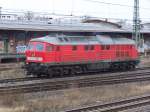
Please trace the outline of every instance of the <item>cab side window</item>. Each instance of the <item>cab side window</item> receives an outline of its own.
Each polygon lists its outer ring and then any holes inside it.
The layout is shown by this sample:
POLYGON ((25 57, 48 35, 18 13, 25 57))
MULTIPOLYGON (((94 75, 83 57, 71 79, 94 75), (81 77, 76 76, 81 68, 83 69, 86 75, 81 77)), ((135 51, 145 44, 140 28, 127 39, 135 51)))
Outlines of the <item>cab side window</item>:
POLYGON ((53 47, 49 45, 46 45, 46 50, 47 52, 51 52, 53 49, 53 47))
POLYGON ((43 51, 44 49, 44 45, 41 43, 37 43, 36 46, 36 50, 39 51, 43 51))

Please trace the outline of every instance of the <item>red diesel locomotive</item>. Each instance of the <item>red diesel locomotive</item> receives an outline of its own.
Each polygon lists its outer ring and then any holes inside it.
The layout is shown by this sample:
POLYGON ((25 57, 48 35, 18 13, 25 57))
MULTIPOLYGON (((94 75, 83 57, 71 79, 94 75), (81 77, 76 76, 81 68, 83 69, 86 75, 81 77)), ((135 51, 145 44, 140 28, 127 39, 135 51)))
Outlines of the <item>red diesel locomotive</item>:
POLYGON ((88 36, 72 36, 59 35, 55 36, 47 36, 39 38, 31 39, 29 43, 28 48, 26 51, 26 66, 27 74, 30 74, 38 76, 44 75, 48 76, 59 75, 66 75, 80 73, 84 73, 89 71, 110 70, 127 70, 135 68, 135 66, 139 63, 138 56, 138 52, 135 46, 135 42, 133 40, 125 38, 119 37, 111 37, 106 35, 88 36))

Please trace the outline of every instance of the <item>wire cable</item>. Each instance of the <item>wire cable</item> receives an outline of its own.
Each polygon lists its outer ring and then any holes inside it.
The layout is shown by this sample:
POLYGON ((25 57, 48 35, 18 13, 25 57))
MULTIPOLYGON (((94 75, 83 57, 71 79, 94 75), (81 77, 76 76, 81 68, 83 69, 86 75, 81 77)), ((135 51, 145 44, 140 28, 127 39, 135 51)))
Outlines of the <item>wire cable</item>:
MULTIPOLYGON (((125 7, 129 7, 133 8, 135 6, 130 5, 118 4, 109 2, 105 2, 93 0, 83 0, 89 2, 90 2, 103 4, 112 5, 120 6, 125 7)), ((150 10, 150 8, 139 7, 141 8, 139 9, 150 10)))

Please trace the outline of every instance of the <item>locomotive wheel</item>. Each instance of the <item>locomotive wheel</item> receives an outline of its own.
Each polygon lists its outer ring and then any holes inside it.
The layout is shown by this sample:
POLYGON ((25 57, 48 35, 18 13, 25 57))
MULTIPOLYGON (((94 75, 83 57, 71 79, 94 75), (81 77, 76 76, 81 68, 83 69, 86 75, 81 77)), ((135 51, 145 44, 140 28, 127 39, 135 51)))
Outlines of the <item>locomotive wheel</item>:
POLYGON ((124 63, 122 64, 121 65, 121 70, 124 71, 126 70, 126 64, 124 63))
POLYGON ((128 69, 130 70, 134 70, 135 69, 135 65, 133 64, 129 64, 128 69))
POLYGON ((63 68, 59 68, 59 74, 62 78, 64 74, 64 69, 63 68))
POLYGON ((76 73, 76 71, 74 67, 72 67, 70 71, 70 74, 74 76, 76 73))
POLYGON ((131 70, 131 66, 130 68, 131 65, 127 64, 126 68, 127 70, 131 70))
POLYGON ((63 69, 63 75, 69 75, 70 71, 70 69, 66 67, 64 68, 63 69))
POLYGON ((116 64, 111 64, 111 65, 108 70, 111 71, 116 71, 117 67, 116 64))
POLYGON ((126 64, 125 63, 124 68, 125 71, 128 70, 128 64, 126 64))
POLYGON ((40 73, 35 73, 38 78, 41 78, 42 76, 42 74, 40 73))
POLYGON ((135 69, 135 65, 133 63, 131 66, 132 71, 133 70, 135 69))
POLYGON ((51 77, 49 78, 53 77, 53 70, 49 68, 48 71, 47 77, 51 77))
POLYGON ((25 71, 25 73, 27 76, 32 75, 32 73, 28 71, 25 71))
POLYGON ((116 64, 114 64, 113 69, 114 71, 118 71, 118 65, 116 64))
POLYGON ((57 68, 53 68, 53 72, 54 76, 58 76, 56 77, 61 76, 62 76, 62 69, 59 67, 55 67, 57 68))
POLYGON ((76 66, 75 69, 75 73, 77 74, 82 73, 82 70, 80 66, 76 66))
POLYGON ((83 73, 85 73, 89 71, 86 65, 83 65, 85 66, 81 66, 83 67, 81 68, 83 73))

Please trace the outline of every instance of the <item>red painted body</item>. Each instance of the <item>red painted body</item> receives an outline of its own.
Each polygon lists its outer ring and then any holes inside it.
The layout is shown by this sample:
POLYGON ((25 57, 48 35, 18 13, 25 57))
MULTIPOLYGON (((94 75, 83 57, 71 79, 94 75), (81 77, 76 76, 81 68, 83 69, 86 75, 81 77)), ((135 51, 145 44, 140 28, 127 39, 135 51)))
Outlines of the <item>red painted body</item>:
POLYGON ((50 76, 58 74, 67 74, 84 73, 88 71, 103 70, 113 69, 114 70, 122 70, 126 69, 126 70, 135 68, 139 61, 138 58, 138 52, 135 46, 134 41, 126 38, 112 38, 107 36, 79 37, 55 36, 57 37, 45 36, 47 37, 35 38, 37 39, 32 39, 29 43, 28 49, 26 51, 26 69, 28 72, 30 74, 38 76, 45 74, 45 75, 50 76))
POLYGON ((76 47, 74 51, 73 49, 74 45, 54 45, 50 43, 44 42, 30 42, 31 45, 33 45, 33 49, 29 50, 29 48, 26 52, 27 62, 32 62, 49 63, 53 63, 72 62, 79 62, 84 61, 82 62, 91 61, 116 61, 120 60, 122 61, 127 60, 131 60, 138 59, 138 53, 136 48, 135 47, 135 46, 129 44, 129 45, 88 45, 75 45, 76 47), (41 51, 37 50, 35 46, 38 44, 42 44, 43 45, 43 49, 41 51), (34 59, 29 59, 29 57, 33 58, 34 59), (92 46, 93 48, 94 49, 89 48, 92 46), (50 48, 48 49, 47 47, 49 46, 50 48), (90 47, 86 49, 85 47, 90 47))

